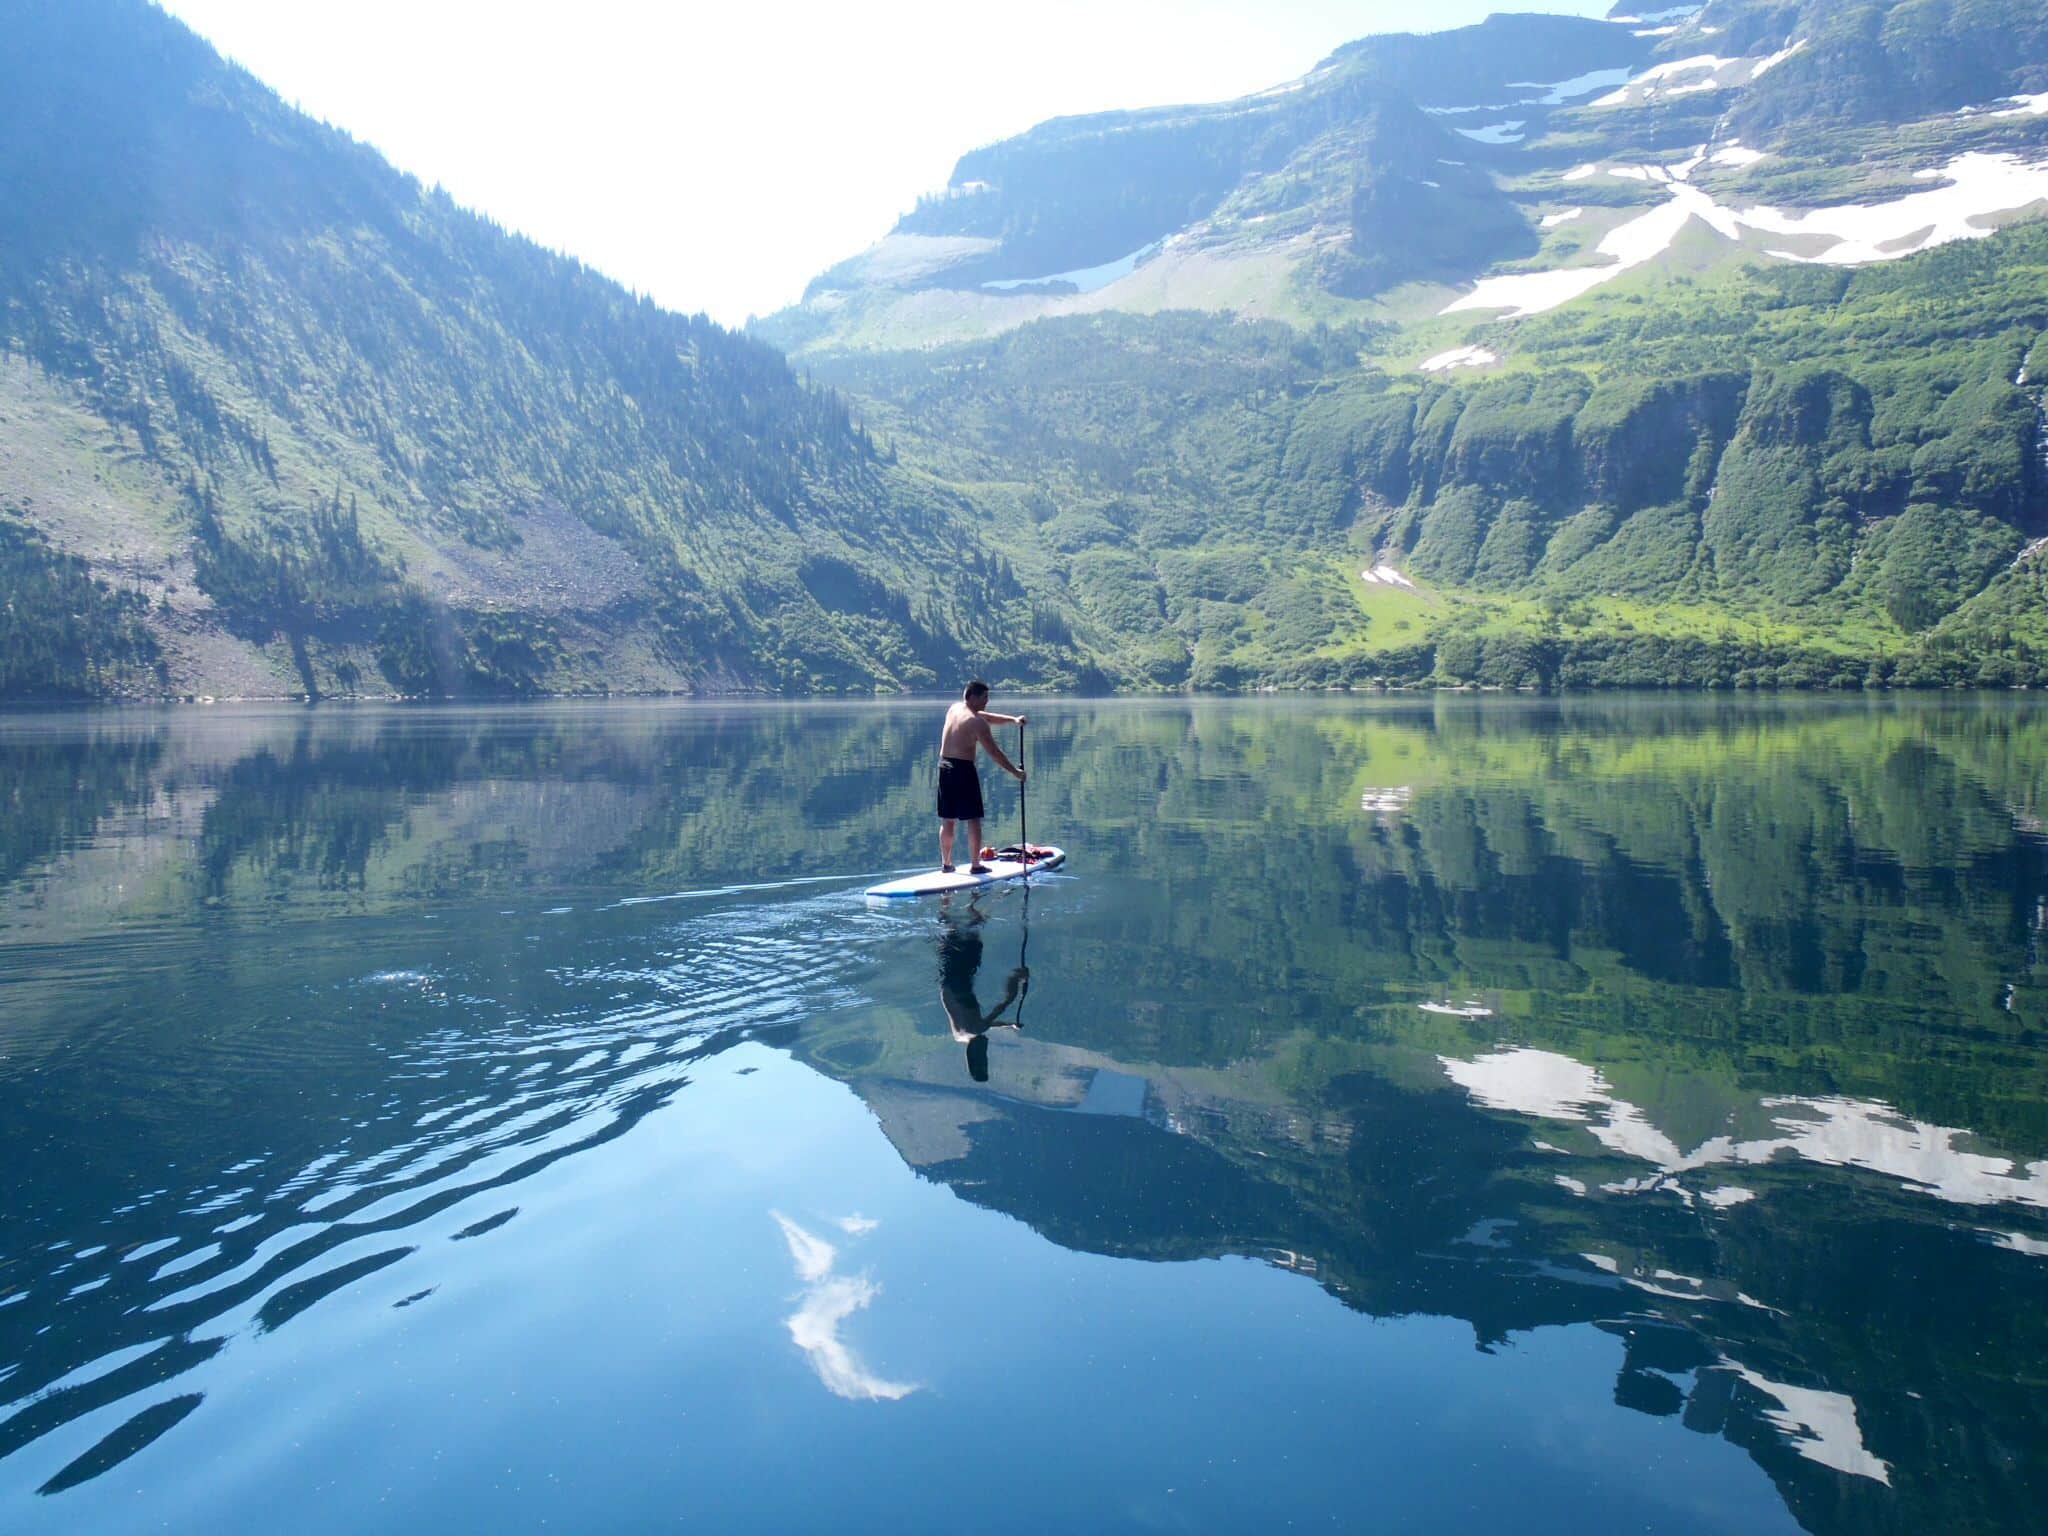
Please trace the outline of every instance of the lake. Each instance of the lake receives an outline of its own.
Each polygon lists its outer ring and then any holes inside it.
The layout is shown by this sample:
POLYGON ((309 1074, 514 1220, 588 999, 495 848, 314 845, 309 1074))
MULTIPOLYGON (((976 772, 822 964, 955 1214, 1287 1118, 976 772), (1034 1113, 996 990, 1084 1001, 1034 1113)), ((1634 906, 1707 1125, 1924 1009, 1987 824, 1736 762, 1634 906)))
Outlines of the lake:
MULTIPOLYGON (((235 708, 0 716, 0 1527, 12 1532, 254 1531, 436 1531, 846 1530, 2033 1531, 2048 1497, 2048 711, 2027 699, 1447 698, 1033 703, 1031 835, 1071 849, 1067 870, 969 900, 870 906, 863 885, 930 860, 937 704, 568 704, 494 708, 235 708)), ((1015 836, 1015 788, 989 773, 995 841, 1015 836)))

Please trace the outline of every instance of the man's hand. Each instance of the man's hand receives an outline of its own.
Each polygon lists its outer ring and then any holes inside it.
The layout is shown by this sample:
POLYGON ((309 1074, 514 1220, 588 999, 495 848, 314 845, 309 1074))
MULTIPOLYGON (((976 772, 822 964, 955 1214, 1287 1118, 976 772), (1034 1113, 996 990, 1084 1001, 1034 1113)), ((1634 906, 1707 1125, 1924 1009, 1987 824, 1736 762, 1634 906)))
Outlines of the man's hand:
POLYGON ((1022 783, 1026 781, 1027 777, 1027 772, 1025 769, 1012 766, 1011 770, 1018 782, 1022 783))

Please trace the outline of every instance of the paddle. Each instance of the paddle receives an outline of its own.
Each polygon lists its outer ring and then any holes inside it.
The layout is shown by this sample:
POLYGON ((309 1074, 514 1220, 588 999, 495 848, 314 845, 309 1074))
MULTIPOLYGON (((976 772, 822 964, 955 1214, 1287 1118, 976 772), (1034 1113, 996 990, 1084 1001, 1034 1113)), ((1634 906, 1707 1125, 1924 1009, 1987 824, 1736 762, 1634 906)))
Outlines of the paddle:
MULTIPOLYGON (((1021 776, 1019 781, 1020 807, 1020 844, 1023 854, 1023 861, 1028 866, 1031 861, 1031 856, 1028 832, 1027 782, 1021 776)), ((1025 724, 1021 719, 1018 723, 1019 734, 1018 765, 1020 772, 1026 768, 1025 751, 1025 724)))

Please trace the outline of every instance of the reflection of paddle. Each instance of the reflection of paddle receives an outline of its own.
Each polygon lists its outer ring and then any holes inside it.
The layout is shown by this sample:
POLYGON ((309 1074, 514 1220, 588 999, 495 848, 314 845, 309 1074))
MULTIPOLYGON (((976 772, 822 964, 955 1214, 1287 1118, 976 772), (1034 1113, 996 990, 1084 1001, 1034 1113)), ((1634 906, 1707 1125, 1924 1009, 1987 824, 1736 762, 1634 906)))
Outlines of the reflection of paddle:
POLYGON ((1015 1019, 1015 1027, 1021 1030, 1023 1026, 1023 1014, 1029 991, 1030 975, 1028 964, 1028 951, 1029 929, 1028 915, 1030 886, 1027 878, 1023 883, 1022 910, 1020 917, 1022 934, 1018 970, 1021 974, 1021 983, 1015 1019))

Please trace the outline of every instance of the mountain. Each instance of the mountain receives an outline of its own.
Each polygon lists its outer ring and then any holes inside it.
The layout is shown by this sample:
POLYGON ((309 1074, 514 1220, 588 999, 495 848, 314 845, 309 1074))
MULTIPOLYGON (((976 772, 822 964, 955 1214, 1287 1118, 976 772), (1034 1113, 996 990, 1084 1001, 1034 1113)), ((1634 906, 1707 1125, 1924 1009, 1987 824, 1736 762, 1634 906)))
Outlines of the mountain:
POLYGON ((2048 196, 2040 161, 2048 132, 2048 18, 2029 0, 1715 0, 1712 4, 1607 20, 1511 14, 1440 34, 1371 37, 1338 50, 1303 78, 1230 103, 1060 119, 961 158, 945 190, 921 201, 880 244, 814 279, 801 305, 764 323, 761 333, 799 352, 884 348, 972 339, 1048 314, 1189 307, 1313 323, 1388 319, 1411 327, 1445 312, 1552 308, 1636 267, 1698 258, 1672 248, 1691 222, 1722 237, 1729 261, 1785 252, 1835 262, 1899 257, 1974 220, 1998 220, 2048 196), (1961 165, 1956 192, 1938 206, 1910 201, 1924 172, 1961 165), (1647 226, 1626 216, 1683 200, 1647 226), (1967 156, 2022 156, 1996 168, 1967 156))
POLYGON ((2048 680, 2048 423, 2048 225, 2048 15, 2018 0, 1715 4, 1605 22, 1515 15, 1435 36, 1373 38, 1340 50, 1298 82, 1229 104, 1055 122, 962 159, 946 195, 925 202, 875 249, 820 276, 802 304, 758 327, 847 392, 904 457, 984 497, 1010 491, 1034 506, 1041 558, 1087 618, 1126 635, 1125 663, 1159 687, 1468 682, 1502 686, 1991 684, 2048 680))
POLYGON ((477 217, 292 109, 144 0, 0 1, 0 661, 0 697, 906 690, 981 671, 1001 684, 1097 688, 1317 686, 1859 686, 2048 683, 2048 223, 2048 23, 2034 0, 1738 0, 1605 21, 1537 15, 1347 45, 1298 80, 1234 102, 1060 119, 962 157, 950 184, 748 336, 668 312, 477 217))
POLYGON ((951 489, 889 463, 842 398, 799 379, 768 345, 660 308, 457 207, 338 132, 307 119, 144 0, 3 0, 0 10, 0 324, 0 696, 932 687, 973 666, 1055 682, 1091 676, 1056 616, 1030 599, 975 512, 951 489))

